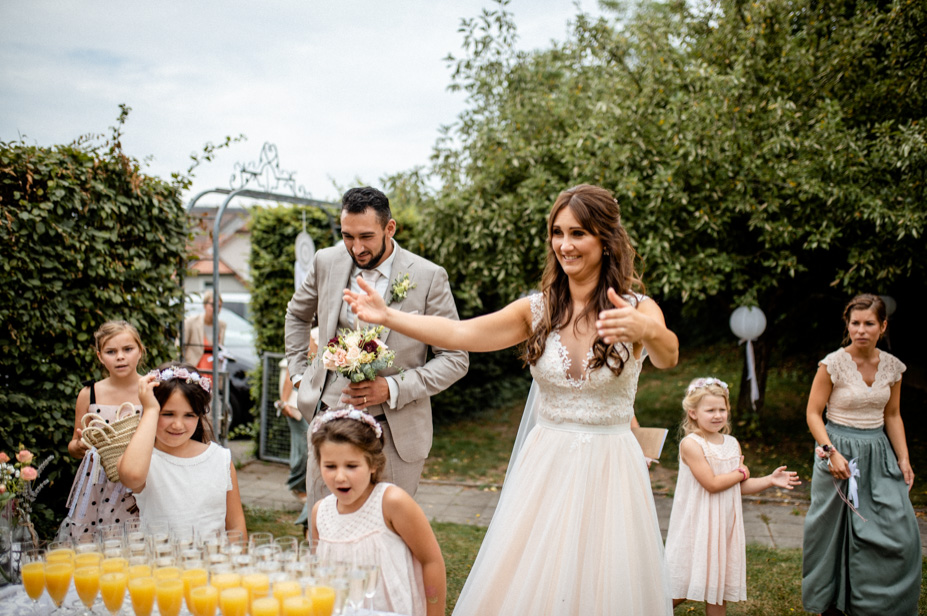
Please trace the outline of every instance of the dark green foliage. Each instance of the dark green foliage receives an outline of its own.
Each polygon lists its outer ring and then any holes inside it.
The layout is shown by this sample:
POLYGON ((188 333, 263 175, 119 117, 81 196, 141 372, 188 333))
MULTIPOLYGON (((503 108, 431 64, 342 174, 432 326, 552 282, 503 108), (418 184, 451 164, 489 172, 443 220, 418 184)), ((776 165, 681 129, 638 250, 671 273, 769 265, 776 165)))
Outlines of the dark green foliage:
POLYGON ((423 235, 432 239, 433 258, 449 270, 464 314, 495 310, 537 285, 545 253, 545 217, 558 192, 577 183, 599 184, 614 191, 622 209, 622 219, 645 262, 644 280, 650 293, 677 306, 698 302, 713 314, 727 314, 738 305, 759 305, 769 317, 768 330, 757 346, 761 394, 770 353, 780 339, 793 340, 806 332, 809 316, 862 290, 900 296, 923 285, 927 271, 920 257, 927 218, 927 106, 923 87, 926 8, 917 2, 745 2, 718 0, 693 8, 687 3, 642 2, 631 15, 596 19, 578 15, 567 41, 525 53, 514 49, 515 26, 502 0, 462 26, 464 53, 453 59, 453 87, 467 92, 469 105, 435 148, 435 168, 444 188, 423 210, 423 235))
POLYGON ((40 458, 53 453, 57 458, 44 474, 54 482, 41 495, 34 517, 45 535, 65 514, 64 505, 77 463, 68 456, 66 447, 72 435, 75 401, 84 381, 103 377, 92 347, 94 331, 106 320, 125 319, 136 326, 148 351, 140 371, 175 357, 175 326, 181 319, 180 291, 175 276, 185 252, 186 218, 180 196, 180 186, 141 174, 138 162, 122 152, 117 127, 111 144, 93 145, 89 138, 67 146, 39 147, 20 142, 0 143, 0 372, 0 449, 10 453, 22 443, 40 458))

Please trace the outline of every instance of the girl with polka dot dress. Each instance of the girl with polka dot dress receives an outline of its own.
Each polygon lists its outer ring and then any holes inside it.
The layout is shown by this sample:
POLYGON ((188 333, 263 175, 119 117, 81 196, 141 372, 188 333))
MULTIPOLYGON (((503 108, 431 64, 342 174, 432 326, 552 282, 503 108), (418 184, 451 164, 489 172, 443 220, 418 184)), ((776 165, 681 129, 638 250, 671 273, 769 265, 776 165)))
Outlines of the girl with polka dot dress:
POLYGON ((135 327, 124 321, 110 321, 103 324, 94 334, 94 344, 97 356, 108 376, 81 389, 76 402, 74 432, 67 451, 72 457, 82 460, 74 480, 67 503, 68 512, 59 529, 59 539, 75 538, 85 533, 93 534, 94 530, 101 526, 138 518, 138 510, 134 496, 122 483, 108 481, 98 453, 81 440, 83 418, 88 412, 97 414, 108 423, 114 423, 119 406, 129 401, 139 413, 142 409, 138 395, 138 365, 146 350, 135 327))

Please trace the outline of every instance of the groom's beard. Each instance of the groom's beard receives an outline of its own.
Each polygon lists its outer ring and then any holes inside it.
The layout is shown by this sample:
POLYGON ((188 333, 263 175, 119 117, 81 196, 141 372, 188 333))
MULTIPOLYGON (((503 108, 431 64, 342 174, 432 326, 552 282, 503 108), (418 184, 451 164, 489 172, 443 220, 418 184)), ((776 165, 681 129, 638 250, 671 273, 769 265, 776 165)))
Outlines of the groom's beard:
POLYGON ((368 270, 374 269, 381 261, 386 251, 386 235, 384 235, 380 249, 377 253, 373 254, 366 264, 362 264, 358 262, 353 252, 349 251, 349 254, 352 260, 358 268, 368 270))

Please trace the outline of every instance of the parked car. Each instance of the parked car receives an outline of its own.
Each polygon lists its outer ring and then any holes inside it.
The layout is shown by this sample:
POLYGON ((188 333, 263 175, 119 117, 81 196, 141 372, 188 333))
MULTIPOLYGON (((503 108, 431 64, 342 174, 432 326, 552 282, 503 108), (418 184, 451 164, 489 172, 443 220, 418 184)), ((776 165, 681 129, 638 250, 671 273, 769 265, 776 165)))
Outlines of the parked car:
MULTIPOLYGON (((231 428, 251 421, 254 402, 251 397, 249 375, 257 366, 258 358, 255 349, 255 334, 252 324, 237 314, 223 307, 219 314, 219 319, 226 323, 224 344, 220 346, 220 353, 228 359, 227 369, 230 375, 229 402, 231 409, 231 428)), ((189 317, 203 312, 202 302, 194 298, 185 304, 185 316, 189 317)))

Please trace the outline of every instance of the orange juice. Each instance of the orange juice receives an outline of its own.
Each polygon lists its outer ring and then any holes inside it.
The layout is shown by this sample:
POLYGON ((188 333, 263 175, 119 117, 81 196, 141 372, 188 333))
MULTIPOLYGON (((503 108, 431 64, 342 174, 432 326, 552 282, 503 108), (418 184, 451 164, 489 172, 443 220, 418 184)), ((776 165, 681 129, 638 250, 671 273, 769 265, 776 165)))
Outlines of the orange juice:
POLYGON ((55 562, 47 563, 45 569, 45 580, 47 592, 57 607, 60 607, 67 593, 74 570, 73 563, 69 560, 64 562, 55 562))
POLYGON ((325 586, 314 586, 308 588, 306 591, 307 596, 312 600, 315 616, 331 616, 334 608, 335 596, 335 592, 333 588, 325 586))
POLYGON ((101 568, 104 573, 126 572, 128 568, 128 560, 121 557, 114 557, 112 558, 105 558, 100 563, 101 568))
POLYGON ((156 580, 156 592, 159 614, 162 616, 178 616, 183 605, 183 595, 184 585, 182 580, 175 577, 165 578, 156 580))
POLYGON ((278 581, 273 583, 273 596, 282 604, 286 598, 298 596, 302 595, 302 589, 299 583, 293 580, 286 580, 284 581, 278 581))
POLYGON ((313 604, 311 600, 303 596, 297 596, 284 598, 282 606, 281 616, 314 616, 313 604))
POLYGON ((180 578, 181 574, 181 568, 174 566, 166 566, 162 567, 158 567, 154 569, 154 576, 156 580, 172 578, 180 578))
POLYGON ((155 599, 156 589, 156 584, 154 578, 149 576, 141 576, 128 579, 127 586, 135 616, 149 616, 152 612, 155 599))
POLYGON ((95 552, 88 552, 75 555, 74 560, 75 568, 94 566, 99 567, 103 557, 102 553, 94 551, 95 552))
POLYGON ((190 589, 208 584, 208 573, 205 569, 197 568, 184 570, 181 574, 181 578, 183 582, 184 592, 184 596, 188 609, 192 612, 190 605, 190 589))
POLYGON ((50 563, 59 562, 73 562, 75 555, 75 550, 68 548, 58 548, 51 551, 46 554, 46 562, 50 563))
POLYGON ((207 585, 191 588, 190 593, 188 607, 194 616, 214 616, 218 605, 218 591, 215 587, 207 585))
POLYGON ((126 592, 127 580, 127 574, 121 570, 117 572, 109 572, 103 573, 100 577, 100 591, 105 607, 110 613, 114 614, 120 610, 124 600, 126 592))
POLYGON ((26 564, 22 565, 21 570, 22 581, 27 594, 33 601, 37 601, 45 588, 45 562, 31 562, 26 564))
POLYGON ((241 580, 241 587, 249 591, 249 604, 259 598, 266 597, 269 593, 269 586, 270 588, 269 577, 265 574, 249 574, 243 576, 241 580))
POLYGON ((227 588, 219 592, 219 605, 223 616, 246 616, 248 608, 249 591, 243 588, 235 587, 233 588, 227 588))
POLYGON ((241 583, 241 575, 234 573, 220 573, 212 576, 211 584, 221 593, 224 589, 239 587, 241 583))
POLYGON ((152 570, 150 565, 144 564, 138 564, 134 565, 130 565, 127 570, 128 579, 130 580, 142 577, 152 577, 152 570))
POLYGON ((280 616, 280 605, 278 600, 272 597, 263 597, 252 600, 250 616, 280 616))
POLYGON ((80 599, 88 609, 91 608, 99 591, 99 582, 101 571, 99 566, 94 565, 75 568, 73 575, 73 579, 75 588, 80 599))

